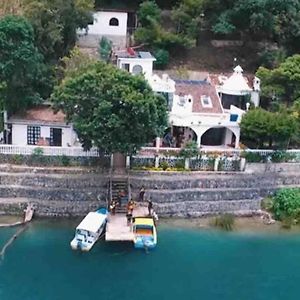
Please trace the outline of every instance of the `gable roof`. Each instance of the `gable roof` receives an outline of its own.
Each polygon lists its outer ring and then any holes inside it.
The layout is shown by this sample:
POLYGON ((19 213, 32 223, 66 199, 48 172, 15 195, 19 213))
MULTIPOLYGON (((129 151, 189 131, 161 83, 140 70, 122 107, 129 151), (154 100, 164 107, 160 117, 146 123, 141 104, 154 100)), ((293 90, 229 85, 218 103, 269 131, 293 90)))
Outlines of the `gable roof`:
POLYGON ((181 95, 191 95, 193 99, 193 103, 192 112, 195 113, 223 113, 223 109, 218 95, 214 86, 207 81, 180 80, 175 80, 176 84, 175 88, 176 88, 175 94, 180 96, 181 95), (207 96, 211 98, 212 107, 203 107, 201 100, 201 96, 207 96))
POLYGON ((26 123, 47 124, 57 124, 66 125, 65 116, 65 114, 61 111, 57 111, 59 112, 55 113, 50 105, 40 105, 29 109, 22 113, 18 113, 14 115, 13 115, 9 118, 8 123, 21 122, 26 123))

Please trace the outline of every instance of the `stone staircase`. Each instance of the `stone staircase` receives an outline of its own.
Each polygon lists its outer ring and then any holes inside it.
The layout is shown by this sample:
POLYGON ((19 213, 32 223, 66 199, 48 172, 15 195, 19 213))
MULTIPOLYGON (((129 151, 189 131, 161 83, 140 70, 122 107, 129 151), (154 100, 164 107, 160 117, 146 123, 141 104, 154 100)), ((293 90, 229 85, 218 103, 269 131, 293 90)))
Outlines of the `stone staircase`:
POLYGON ((112 183, 111 185, 112 191, 111 193, 112 199, 118 202, 120 197, 119 198, 119 193, 122 192, 127 196, 124 196, 120 204, 122 204, 116 207, 116 213, 125 213, 127 212, 128 192, 128 182, 127 178, 121 177, 118 178, 116 177, 114 178, 112 178, 112 183))
POLYGON ((108 178, 108 174, 97 174, 88 169, 82 168, 39 168, 22 166, 0 165, 0 212, 9 213, 22 212, 28 202, 36 204, 36 215, 41 216, 80 216, 84 215, 88 212, 106 206, 106 195, 108 178))
MULTIPOLYGON (((37 205, 36 216, 83 216, 88 212, 107 205, 107 201, 111 198, 117 199, 119 190, 123 190, 136 201, 141 187, 146 187, 145 200, 151 198, 154 204, 154 208, 160 216, 197 216, 228 212, 244 215, 256 213, 260 210, 261 199, 281 187, 300 187, 300 170, 285 171, 264 173, 208 173, 201 172, 163 173, 139 172, 135 171, 128 175, 114 174, 111 178, 108 173, 101 173, 89 168, 41 168, 5 165, 0 165, 0 212, 20 213, 29 201, 37 205), (107 195, 108 185, 111 185, 111 194, 107 195)), ((116 209, 118 213, 126 213, 126 202, 116 209)))

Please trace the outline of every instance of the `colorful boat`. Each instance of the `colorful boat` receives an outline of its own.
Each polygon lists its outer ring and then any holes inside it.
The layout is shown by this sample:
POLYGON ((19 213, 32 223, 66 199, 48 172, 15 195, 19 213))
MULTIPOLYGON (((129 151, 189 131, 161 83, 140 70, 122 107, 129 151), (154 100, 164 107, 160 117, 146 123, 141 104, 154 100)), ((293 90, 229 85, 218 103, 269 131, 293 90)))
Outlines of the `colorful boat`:
POLYGON ((149 218, 144 218, 140 217, 142 218, 135 218, 133 225, 134 240, 134 244, 135 248, 154 249, 157 243, 157 234, 155 224, 153 218, 147 217, 149 218))
POLYGON ((81 222, 76 228, 75 236, 73 240, 71 241, 70 245, 73 250, 89 251, 100 237, 104 230, 107 220, 108 212, 104 207, 95 212, 89 212, 88 214, 81 222))

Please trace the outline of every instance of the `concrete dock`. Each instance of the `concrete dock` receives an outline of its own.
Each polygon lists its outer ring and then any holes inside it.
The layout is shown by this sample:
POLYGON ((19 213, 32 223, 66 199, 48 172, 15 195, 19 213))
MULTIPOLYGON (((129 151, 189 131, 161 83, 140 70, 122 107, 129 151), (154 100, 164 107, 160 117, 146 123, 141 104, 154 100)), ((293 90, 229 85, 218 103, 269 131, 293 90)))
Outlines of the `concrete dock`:
MULTIPOLYGON (((133 241, 134 236, 133 233, 132 229, 132 225, 127 225, 127 221, 126 214, 124 213, 117 213, 114 215, 110 214, 108 218, 108 223, 107 221, 105 239, 107 241, 133 241)), ((134 209, 133 213, 133 217, 144 217, 148 215, 148 210, 146 206, 139 206, 134 209)))

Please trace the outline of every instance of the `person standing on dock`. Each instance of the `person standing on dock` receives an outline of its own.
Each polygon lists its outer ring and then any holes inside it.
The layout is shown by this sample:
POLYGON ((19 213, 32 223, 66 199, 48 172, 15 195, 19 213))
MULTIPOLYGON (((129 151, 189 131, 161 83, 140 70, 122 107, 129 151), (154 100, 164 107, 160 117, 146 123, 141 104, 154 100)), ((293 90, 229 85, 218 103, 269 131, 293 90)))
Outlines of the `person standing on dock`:
POLYGON ((142 186, 139 193, 139 202, 143 202, 144 200, 145 190, 144 186, 142 186))
POLYGON ((152 201, 149 199, 148 202, 148 214, 151 216, 152 215, 153 205, 152 201))

